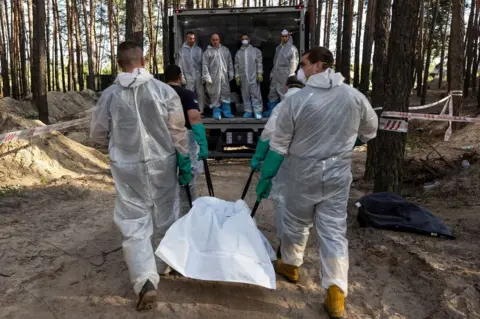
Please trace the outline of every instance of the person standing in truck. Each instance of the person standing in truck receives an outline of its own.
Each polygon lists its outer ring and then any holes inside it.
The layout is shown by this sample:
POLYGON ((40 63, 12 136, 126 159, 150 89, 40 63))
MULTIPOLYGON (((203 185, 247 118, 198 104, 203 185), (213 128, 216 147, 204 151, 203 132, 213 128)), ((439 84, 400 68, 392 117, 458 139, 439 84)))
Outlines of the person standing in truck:
POLYGON ((241 36, 242 47, 237 52, 235 56, 235 75, 236 83, 241 89, 244 108, 244 118, 252 118, 254 115, 256 119, 262 119, 263 103, 260 88, 260 83, 263 82, 263 71, 262 54, 260 50, 252 46, 249 42, 249 37, 246 33, 241 36))
POLYGON ((299 56, 298 49, 294 46, 292 38, 287 30, 283 30, 281 33, 281 43, 277 48, 274 56, 273 67, 270 77, 270 86, 267 105, 268 109, 263 115, 265 117, 269 117, 274 107, 278 104, 285 94, 285 84, 288 78, 289 77, 295 75, 299 61, 299 56))
MULTIPOLYGON (((208 145, 205 128, 202 122, 199 105, 196 98, 195 93, 181 86, 183 75, 179 66, 175 65, 169 65, 165 71, 165 80, 176 92, 179 96, 182 104, 185 120, 185 126, 188 132, 188 143, 189 155, 191 162, 192 174, 192 178, 189 184, 189 188, 192 201, 196 199, 196 175, 203 173, 203 160, 208 158, 208 145)), ((185 215, 190 210, 188 199, 185 191, 182 187, 179 192, 180 196, 180 212, 175 212, 178 217, 185 215)), ((178 210, 177 204, 175 209, 178 210)))
POLYGON ((301 68, 297 73, 297 78, 306 85, 302 90, 285 100, 278 115, 276 127, 270 142, 270 148, 263 163, 260 180, 257 186, 257 201, 268 197, 272 186, 272 181, 281 167, 286 169, 286 184, 283 192, 285 199, 282 219, 283 227, 281 234, 281 258, 276 261, 274 267, 277 273, 294 282, 299 281, 299 268, 302 264, 310 229, 314 224, 318 235, 322 285, 327 291, 324 307, 331 318, 344 318, 344 299, 348 293, 348 273, 349 265, 347 232, 347 206, 352 178, 351 169, 352 151, 357 138, 365 143, 376 137, 378 122, 377 116, 366 97, 357 90, 343 83, 344 79, 341 73, 335 73, 332 69, 334 59, 332 53, 325 47, 315 47, 302 56, 301 68))
POLYGON ((175 220, 173 208, 178 185, 188 185, 191 179, 191 164, 188 155, 188 139, 183 110, 179 96, 171 87, 155 79, 149 72, 144 69, 145 63, 141 46, 133 41, 125 41, 118 46, 117 53, 118 63, 123 72, 119 73, 114 83, 103 92, 92 113, 90 132, 91 138, 98 142, 108 142, 110 159, 110 167, 115 184, 116 198, 113 218, 123 237, 122 248, 135 293, 139 296, 137 311, 151 308, 156 300, 156 291, 160 274, 166 270, 168 265, 155 257, 152 243, 156 248, 163 236, 175 220), (177 166, 179 170, 177 183, 177 166))
POLYGON ((180 49, 179 66, 182 73, 182 82, 188 90, 195 92, 200 112, 203 113, 205 102, 205 98, 204 87, 202 81, 202 49, 196 45, 195 40, 196 40, 194 32, 188 31, 185 37, 185 41, 180 49))
POLYGON ((222 115, 227 118, 233 118, 230 105, 230 81, 233 81, 234 73, 232 58, 228 48, 220 44, 220 37, 217 33, 211 35, 211 44, 203 54, 202 63, 202 76, 203 80, 206 84, 206 89, 209 96, 211 105, 210 106, 213 110, 213 117, 216 119, 221 119, 222 115))

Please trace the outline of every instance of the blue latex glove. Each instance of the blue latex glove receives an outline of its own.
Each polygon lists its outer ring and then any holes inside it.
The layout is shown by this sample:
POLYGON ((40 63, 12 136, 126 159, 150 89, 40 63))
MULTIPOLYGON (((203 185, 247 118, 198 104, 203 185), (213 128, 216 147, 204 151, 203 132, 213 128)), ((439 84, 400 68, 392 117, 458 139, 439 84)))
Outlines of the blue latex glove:
POLYGON ((179 169, 178 179, 180 184, 180 185, 184 186, 189 184, 192 179, 191 166, 191 162, 189 156, 185 156, 177 152, 177 165, 179 169))
POLYGON ((261 174, 261 177, 256 189, 257 196, 257 200, 260 201, 264 199, 269 197, 272 186, 272 180, 276 175, 284 159, 284 156, 279 154, 272 150, 269 150, 264 162, 261 174))
POLYGON ((208 143, 206 135, 205 126, 201 123, 192 126, 192 131, 194 139, 200 147, 200 149, 198 155, 198 160, 208 159, 208 143))
POLYGON ((256 150, 250 163, 250 166, 252 170, 256 170, 257 171, 260 169, 261 163, 265 158, 269 150, 269 140, 264 141, 260 138, 257 143, 256 150))

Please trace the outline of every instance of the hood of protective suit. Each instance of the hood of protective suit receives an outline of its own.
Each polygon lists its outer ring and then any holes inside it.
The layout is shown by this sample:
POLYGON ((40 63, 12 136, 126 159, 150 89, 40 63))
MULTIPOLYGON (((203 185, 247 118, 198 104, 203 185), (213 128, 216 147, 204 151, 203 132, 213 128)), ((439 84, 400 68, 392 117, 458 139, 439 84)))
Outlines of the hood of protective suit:
POLYGON ((289 88, 284 97, 286 98, 296 93, 301 90, 301 88, 293 87, 294 88, 289 88))
POLYGON ((127 88, 136 87, 153 79, 153 75, 149 73, 149 72, 142 68, 135 68, 131 73, 123 72, 118 74, 115 83, 127 88))
POLYGON ((306 85, 308 86, 321 88, 326 89, 328 89, 339 86, 344 80, 344 78, 341 73, 336 73, 331 69, 329 68, 324 72, 313 75, 308 78, 306 85))

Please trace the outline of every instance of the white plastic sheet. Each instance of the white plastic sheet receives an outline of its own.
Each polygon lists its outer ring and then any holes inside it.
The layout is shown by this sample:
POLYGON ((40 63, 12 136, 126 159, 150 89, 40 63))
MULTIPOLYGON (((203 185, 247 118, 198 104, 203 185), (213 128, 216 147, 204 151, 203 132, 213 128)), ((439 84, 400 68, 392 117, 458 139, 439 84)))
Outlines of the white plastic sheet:
POLYGON ((250 210, 244 201, 228 202, 213 197, 201 197, 194 201, 193 206, 189 213, 174 223, 169 229, 156 251, 156 255, 162 259, 174 269, 186 277, 203 280, 238 282, 257 285, 272 289, 276 288, 275 274, 271 260, 275 260, 275 254, 271 246, 258 229, 254 221, 250 216, 250 210))

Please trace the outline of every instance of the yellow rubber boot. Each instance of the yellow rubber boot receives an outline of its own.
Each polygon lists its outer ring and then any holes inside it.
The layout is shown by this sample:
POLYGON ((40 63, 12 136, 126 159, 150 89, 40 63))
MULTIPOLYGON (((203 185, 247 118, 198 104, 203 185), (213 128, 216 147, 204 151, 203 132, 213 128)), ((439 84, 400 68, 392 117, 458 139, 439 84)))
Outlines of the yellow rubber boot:
POLYGON ((293 283, 296 283, 299 279, 299 267, 291 265, 285 264, 281 259, 277 259, 275 262, 274 266, 275 272, 283 276, 289 281, 293 283))
POLYGON ((326 311, 331 319, 344 319, 344 293, 338 286, 334 285, 328 288, 327 295, 325 300, 324 307, 326 311))

